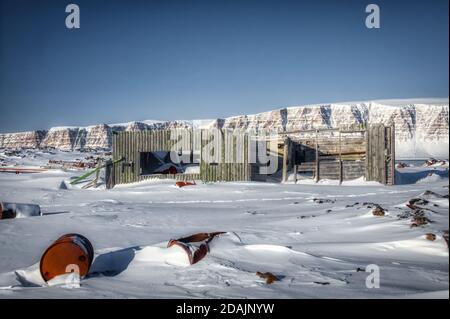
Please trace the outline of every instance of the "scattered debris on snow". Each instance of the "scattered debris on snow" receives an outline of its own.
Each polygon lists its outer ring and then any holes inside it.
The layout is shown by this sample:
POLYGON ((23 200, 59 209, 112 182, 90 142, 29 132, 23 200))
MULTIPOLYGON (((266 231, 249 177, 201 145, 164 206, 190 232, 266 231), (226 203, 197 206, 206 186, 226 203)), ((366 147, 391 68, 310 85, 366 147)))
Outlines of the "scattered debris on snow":
POLYGON ((385 211, 381 206, 377 205, 374 209, 373 207, 372 213, 374 216, 378 216, 380 217, 385 216, 385 211))
POLYGON ((266 280, 266 284, 271 284, 276 281, 277 281, 281 280, 276 276, 269 272, 261 272, 257 271, 256 274, 258 276, 266 280))
POLYGON ((3 219, 25 218, 28 217, 41 216, 41 211, 39 205, 33 204, 14 203, 0 202, 0 220, 3 219))
MULTIPOLYGON (((327 181, 316 183, 307 181, 297 184, 259 183, 255 182, 199 183, 194 187, 181 190, 170 180, 155 180, 123 185, 107 191, 103 187, 82 189, 82 184, 70 185, 71 178, 80 172, 61 169, 54 169, 34 174, 0 174, 0 198, 6 202, 32 203, 40 206, 42 214, 34 218, 0 220, 0 242, 9 243, 1 247, 0 270, 0 298, 180 298, 241 298, 250 296, 256 298, 356 298, 427 297, 448 298, 448 207, 448 173, 445 167, 424 167, 420 165, 397 169, 399 185, 389 186, 358 180, 337 185, 327 181), (89 272, 80 283, 81 289, 63 289, 64 283, 76 281, 72 274, 57 276, 47 282, 40 275, 36 258, 63 233, 83 233, 96 248, 89 272), (185 249, 176 244, 167 249, 167 239, 176 234, 210 233, 218 229, 230 231, 208 242, 208 254, 198 262, 191 264, 185 249), (371 264, 377 264, 383 272, 380 289, 367 289, 365 267, 371 264), (281 280, 271 285, 261 284, 256 272, 271 274, 281 280), (372 212, 381 206, 385 213, 384 218, 373 218, 372 212), (431 171, 435 172, 433 178, 424 179, 431 171), (409 227, 418 222, 418 227, 409 227)), ((40 167, 50 160, 73 161, 97 153, 27 151, 27 156, 1 157, 7 165, 40 167)))

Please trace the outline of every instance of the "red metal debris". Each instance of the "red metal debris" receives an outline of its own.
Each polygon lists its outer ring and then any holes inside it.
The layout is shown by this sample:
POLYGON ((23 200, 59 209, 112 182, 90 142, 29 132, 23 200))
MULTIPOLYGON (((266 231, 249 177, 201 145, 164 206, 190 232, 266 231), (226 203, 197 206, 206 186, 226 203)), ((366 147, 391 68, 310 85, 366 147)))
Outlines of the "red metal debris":
POLYGON ((15 174, 26 173, 38 173, 47 171, 46 169, 38 168, 34 168, 16 167, 1 167, 0 170, 0 172, 15 173, 15 174))
POLYGON ((195 182, 188 182, 182 181, 178 181, 174 184, 176 184, 176 186, 181 187, 179 188, 186 186, 191 186, 196 185, 195 182))
POLYGON ((191 265, 196 263, 205 257, 209 251, 209 247, 208 243, 212 241, 215 237, 225 233, 226 232, 215 232, 211 233, 198 233, 187 237, 176 239, 172 239, 169 241, 167 246, 168 248, 174 245, 176 245, 184 249, 188 256, 191 265))

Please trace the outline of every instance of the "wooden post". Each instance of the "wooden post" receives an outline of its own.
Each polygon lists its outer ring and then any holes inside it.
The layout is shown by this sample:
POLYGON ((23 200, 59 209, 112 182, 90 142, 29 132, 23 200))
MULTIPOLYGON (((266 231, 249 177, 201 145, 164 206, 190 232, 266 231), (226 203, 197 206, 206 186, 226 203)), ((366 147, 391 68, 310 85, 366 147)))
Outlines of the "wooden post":
MULTIPOLYGON (((380 172, 379 163, 383 161, 380 158, 380 151, 379 151, 382 147, 380 144, 380 125, 376 124, 378 125, 374 125, 371 137, 372 159, 372 167, 373 180, 374 180, 381 183, 382 182, 380 172)), ((384 154, 381 155, 384 157, 384 154)))
POLYGON ((298 179, 298 177, 297 179, 298 171, 298 166, 296 163, 294 166, 294 181, 296 185, 298 179))
POLYGON ((200 171, 200 180, 201 178, 202 182, 205 182, 206 177, 205 174, 205 165, 203 161, 203 146, 204 148, 203 139, 203 131, 204 130, 200 129, 200 157, 199 161, 200 171))
POLYGON ((392 124, 391 129, 391 146, 390 144, 391 150, 391 185, 395 185, 395 126, 396 125, 392 124))
POLYGON ((386 147, 386 129, 384 125, 380 125, 379 147, 379 168, 381 172, 381 182, 385 185, 387 184, 387 180, 386 159, 387 152, 386 147))
POLYGON ((93 182, 93 187, 95 188, 97 187, 97 183, 100 175, 100 171, 99 169, 96 173, 96 176, 93 182))
POLYGON ((318 136, 318 130, 316 130, 315 156, 315 178, 316 184, 320 179, 320 168, 319 153, 318 136))
POLYGON ((339 129, 339 184, 341 185, 343 181, 343 171, 342 154, 341 136, 341 132, 339 129))
POLYGON ((227 176, 227 174, 225 170, 227 166, 226 163, 226 156, 225 152, 226 148, 225 149, 226 137, 226 132, 223 128, 219 130, 220 133, 219 138, 220 138, 216 145, 220 148, 220 156, 218 170, 218 178, 216 178, 220 181, 227 181, 229 176, 227 176))
POLYGON ((282 181, 285 182, 288 180, 288 160, 289 140, 287 137, 284 141, 283 154, 283 164, 282 177, 282 181))
POLYGON ((105 171, 105 177, 106 185, 106 189, 110 189, 113 188, 113 181, 112 177, 114 172, 113 165, 111 160, 108 160, 106 164, 105 171))
POLYGON ((366 149, 365 160, 365 177, 366 181, 370 181, 372 180, 371 173, 371 167, 370 169, 371 164, 371 160, 370 143, 370 126, 368 125, 366 129, 365 136, 366 149))

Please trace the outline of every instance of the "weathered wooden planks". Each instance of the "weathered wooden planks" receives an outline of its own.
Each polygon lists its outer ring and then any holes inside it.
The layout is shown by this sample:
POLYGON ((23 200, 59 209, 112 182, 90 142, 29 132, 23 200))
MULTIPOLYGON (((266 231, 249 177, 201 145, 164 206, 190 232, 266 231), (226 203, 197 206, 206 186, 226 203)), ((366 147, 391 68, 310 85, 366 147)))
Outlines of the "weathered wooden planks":
POLYGON ((385 126, 382 124, 374 124, 369 126, 366 138, 366 179, 370 181, 377 181, 381 183, 391 185, 395 184, 395 132, 393 127, 389 126, 385 126))
MULTIPOLYGON (((128 183, 155 178, 172 178, 182 180, 200 179, 206 182, 231 181, 266 180, 258 172, 259 168, 258 164, 250 163, 249 153, 250 139, 249 134, 238 135, 232 130, 196 130, 178 129, 170 130, 127 132, 113 133, 113 159, 124 157, 124 161, 113 166, 114 184, 128 183), (199 173, 195 174, 162 174, 146 176, 141 174, 140 161, 140 152, 150 152, 152 151, 175 151, 182 155, 189 154, 190 158, 200 164, 199 173), (214 140, 220 140, 219 147, 204 150, 205 146, 214 140)), ((314 131, 309 137, 296 136, 287 138, 288 142, 278 141, 280 147, 278 153, 279 167, 282 171, 282 180, 287 180, 288 169, 297 165, 299 172, 308 171, 313 172, 317 180, 335 178, 341 181, 359 177, 365 175, 367 180, 374 180, 387 184, 395 184, 395 135, 394 128, 381 125, 371 125, 366 132, 332 132, 331 136, 326 136, 329 132, 314 131), (302 163, 296 163, 294 153, 299 149, 302 153, 302 163)))
POLYGON ((114 172, 115 184, 131 183, 148 179, 153 179, 157 178, 161 179, 172 178, 180 180, 188 180, 199 179, 200 174, 163 174, 141 175, 140 160, 140 152, 165 151, 171 151, 173 147, 177 147, 175 151, 186 152, 190 152, 193 146, 192 139, 192 131, 184 129, 178 129, 174 130, 160 130, 150 131, 122 132, 113 134, 112 143, 113 141, 113 159, 124 157, 124 161, 114 165, 114 172))
MULTIPOLYGON (((320 175, 321 179, 334 179, 339 180, 340 175, 339 168, 342 164, 342 180, 346 180, 355 179, 361 177, 365 175, 365 161, 344 161, 344 159, 341 163, 338 161, 321 161, 320 166, 320 175)), ((306 162, 298 165, 298 170, 299 174, 306 172, 315 172, 315 162, 306 162)))

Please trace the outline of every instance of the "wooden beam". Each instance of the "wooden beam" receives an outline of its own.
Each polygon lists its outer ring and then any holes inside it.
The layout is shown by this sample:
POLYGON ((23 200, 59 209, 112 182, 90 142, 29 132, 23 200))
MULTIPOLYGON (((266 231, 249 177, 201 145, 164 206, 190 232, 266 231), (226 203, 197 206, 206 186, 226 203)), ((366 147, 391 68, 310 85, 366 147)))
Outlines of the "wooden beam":
POLYGON ((342 152, 341 137, 341 133, 339 130, 339 184, 342 184, 343 178, 343 173, 342 156, 342 152))
MULTIPOLYGON (((294 134, 305 133, 324 132, 336 132, 340 130, 337 128, 324 128, 322 129, 318 129, 300 130, 296 130, 283 132, 279 132, 278 135, 285 135, 294 134)), ((357 129, 353 130, 344 130, 341 132, 345 133, 348 133, 365 132, 365 130, 360 129, 357 129)))
POLYGON ((289 144, 289 140, 287 137, 284 142, 283 153, 283 158, 282 177, 282 181, 285 182, 288 180, 288 158, 289 144))
POLYGON ((296 163, 294 166, 294 180, 295 184, 296 184, 298 180, 297 176, 298 178, 297 174, 298 176, 298 166, 296 163))
POLYGON ((319 153, 318 136, 319 130, 316 130, 316 135, 315 152, 315 180, 317 183, 320 179, 320 166, 319 153))
POLYGON ((386 172, 387 174, 386 167, 386 130, 384 125, 380 125, 380 128, 379 149, 378 148, 380 163, 379 169, 381 170, 381 180, 384 185, 388 184, 387 183, 386 172))
POLYGON ((395 126, 396 125, 392 124, 391 129, 391 185, 395 185, 395 144, 395 126))
POLYGON ((112 189, 114 186, 114 171, 113 164, 111 160, 108 160, 106 164, 105 175, 106 185, 106 189, 112 189))

